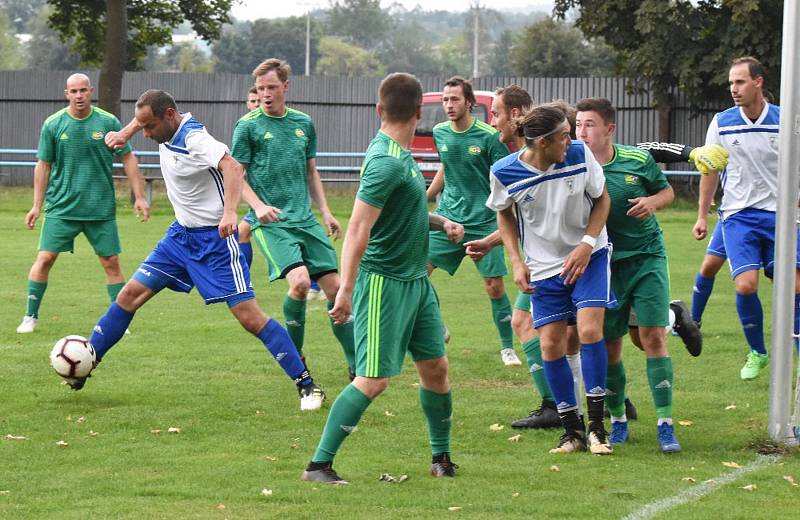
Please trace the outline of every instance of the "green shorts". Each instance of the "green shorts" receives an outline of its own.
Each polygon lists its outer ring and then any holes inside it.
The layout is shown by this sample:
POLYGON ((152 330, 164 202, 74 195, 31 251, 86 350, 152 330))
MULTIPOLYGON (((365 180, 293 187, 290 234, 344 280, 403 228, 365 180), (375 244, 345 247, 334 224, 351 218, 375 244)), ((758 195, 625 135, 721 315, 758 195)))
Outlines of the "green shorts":
POLYGON ((526 312, 531 313, 531 294, 529 294, 519 291, 513 306, 516 309, 526 312))
POLYGON ((116 221, 115 219, 99 221, 68 220, 50 217, 45 217, 42 224, 38 249, 42 251, 55 252, 74 252, 74 239, 80 232, 84 234, 98 256, 108 257, 117 255, 121 252, 121 248, 116 221))
POLYGON ((329 273, 336 272, 338 268, 336 252, 319 223, 309 226, 289 228, 270 225, 264 225, 254 224, 252 231, 252 240, 266 259, 268 274, 270 282, 285 277, 288 272, 299 266, 306 266, 312 279, 316 279, 329 273))
POLYGON ((406 352, 410 353, 414 361, 437 359, 445 355, 443 328, 437 297, 428 276, 409 281, 401 281, 359 269, 353 295, 354 331, 356 362, 356 375, 365 377, 378 378, 395 376, 401 372, 406 352))
MULTIPOLYGON (((480 230, 465 230, 465 234, 462 242, 457 244, 450 241, 445 233, 441 231, 429 231, 429 251, 428 262, 435 267, 443 269, 451 275, 454 275, 466 254, 466 250, 462 243, 483 238, 492 232, 480 230)), ((475 263, 481 277, 488 278, 505 276, 508 272, 505 261, 503 248, 499 246, 491 249, 488 254, 475 263)))
POLYGON ((631 309, 635 311, 638 326, 653 327, 666 327, 669 323, 669 280, 667 258, 645 254, 635 256, 611 263, 611 284, 618 303, 618 308, 605 310, 604 335, 606 339, 615 339, 624 336, 628 331, 631 309))

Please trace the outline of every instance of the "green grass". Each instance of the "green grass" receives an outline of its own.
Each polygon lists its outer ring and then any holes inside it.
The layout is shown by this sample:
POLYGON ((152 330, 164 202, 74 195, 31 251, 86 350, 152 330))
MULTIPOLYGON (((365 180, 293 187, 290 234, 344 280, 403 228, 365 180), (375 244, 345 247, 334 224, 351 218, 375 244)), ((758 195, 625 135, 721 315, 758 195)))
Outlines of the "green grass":
MULTIPOLYGON (((56 339, 72 332, 87 335, 108 304, 102 271, 84 238, 78 238, 75 255, 62 255, 52 273, 37 333, 21 337, 13 332, 24 311, 26 274, 35 255, 37 233, 24 230, 23 217, 30 204, 30 190, 4 188, 0 195, 0 229, 4 253, 0 258, 0 436, 23 435, 24 441, 0 440, 0 518, 330 518, 413 518, 446 515, 469 518, 620 518, 651 502, 680 493, 694 485, 681 479, 691 477, 698 483, 732 471, 721 462, 751 463, 757 456, 753 445, 766 437, 769 375, 745 384, 737 376, 746 351, 733 304, 732 284, 725 272, 719 278, 704 321, 705 345, 703 356, 692 359, 675 337, 668 340, 675 367, 675 419, 694 423, 676 427, 684 452, 673 456, 659 454, 655 438, 655 415, 646 382, 644 355, 627 343, 625 352, 630 396, 638 405, 640 420, 631 424, 631 441, 610 457, 548 455, 558 431, 522 432, 520 443, 509 442, 511 420, 525 415, 538 402, 525 369, 502 368, 487 300, 475 268, 467 262, 453 279, 439 272, 433 276, 453 339, 448 347, 454 398, 453 458, 462 467, 455 480, 435 480, 427 475, 429 459, 424 420, 418 405, 414 373, 410 366, 368 410, 357 432, 344 443, 335 467, 352 485, 333 489, 298 481, 319 438, 327 413, 300 413, 295 389, 257 340, 240 329, 223 304, 206 307, 196 294, 184 295, 165 291, 139 311, 127 336, 115 347, 82 392, 70 392, 48 366, 48 353, 56 339), (411 476, 403 484, 385 484, 376 479, 384 472, 411 476), (151 433, 151 429, 181 428, 179 434, 151 433), (507 425, 500 433, 488 431, 493 422, 507 425), (262 488, 274 490, 271 497, 261 496, 262 488)), ((722 511, 726 518, 788 518, 796 515, 800 491, 781 478, 789 474, 800 482, 800 462, 794 454, 662 516, 668 518, 705 518, 722 511), (752 493, 739 488, 752 482, 758 486, 752 493)), ((680 208, 660 215, 670 254, 673 296, 689 301, 693 278, 705 248, 690 237, 694 211, 680 208)), ((306 351, 313 372, 332 400, 347 382, 342 354, 331 333, 321 302, 309 303, 306 351)), ((150 223, 137 223, 124 202, 119 209, 123 271, 129 276, 165 231, 172 215, 162 194, 150 223)), ((279 313, 286 283, 266 284, 264 263, 259 258, 253 272, 259 303, 269 313, 279 313)), ((330 204, 344 223, 352 197, 337 195, 330 204)), ((761 292, 769 325, 771 292, 766 282, 761 292)))

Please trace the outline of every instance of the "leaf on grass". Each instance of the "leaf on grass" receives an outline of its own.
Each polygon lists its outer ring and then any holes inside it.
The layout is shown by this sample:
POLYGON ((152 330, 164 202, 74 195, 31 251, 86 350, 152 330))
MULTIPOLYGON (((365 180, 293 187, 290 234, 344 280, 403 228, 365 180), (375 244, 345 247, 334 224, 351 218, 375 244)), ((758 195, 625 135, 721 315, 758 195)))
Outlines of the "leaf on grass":
POLYGON ((152 434, 159 434, 163 431, 160 429, 151 429, 150 432, 152 434))
POLYGON ((388 473, 384 473, 380 475, 379 480, 380 481, 391 483, 401 483, 409 479, 408 475, 404 474, 400 475, 399 477, 395 477, 388 473))
POLYGON ((263 412, 259 410, 256 410, 255 414, 258 415, 263 414, 263 412))
POLYGON ((734 404, 732 404, 725 407, 725 410, 731 410, 736 409, 736 405, 734 404))
POLYGON ((729 461, 729 462, 724 461, 723 460, 722 465, 729 468, 733 468, 737 469, 742 467, 737 463, 733 461, 729 461))
POLYGON ((516 493, 512 493, 512 497, 515 498, 519 497, 520 495, 520 493, 518 492, 514 492, 516 493))
POLYGON ((263 488, 261 492, 262 495, 266 497, 271 497, 273 494, 273 490, 267 488, 263 488))
POLYGON ((65 447, 69 445, 68 443, 62 440, 60 440, 56 442, 57 447, 58 446, 65 447))
POLYGON ((742 486, 741 489, 748 491, 754 491, 757 489, 757 485, 755 484, 748 484, 750 485, 742 486))
POLYGON ((0 495, 6 495, 10 494, 10 490, 0 490, 0 495))
POLYGON ((392 417, 396 415, 387 410, 385 412, 385 416, 390 417, 392 417))
POLYGON ((463 508, 459 506, 450 506, 452 507, 448 507, 448 511, 453 512, 458 512, 462 510, 463 508))
POLYGON ((277 461, 277 458, 275 457, 269 456, 265 456, 266 460, 271 461, 277 461))
POLYGON ((7 434, 4 438, 6 440, 28 440, 28 438, 24 436, 19 436, 11 434, 7 434))
POLYGON ((709 479, 709 480, 704 481, 704 484, 711 485, 715 485, 719 483, 717 481, 713 479, 709 479))
POLYGON ((216 509, 221 510, 227 509, 225 508, 227 507, 223 504, 221 503, 216 506, 216 509))
POLYGON ((489 426, 489 430, 492 432, 498 432, 503 430, 505 426, 497 423, 494 423, 489 426))
POLYGON ((560 467, 557 465, 551 465, 549 469, 553 472, 560 472, 560 467))
POLYGON ((513 443, 516 443, 520 442, 521 438, 521 434, 517 434, 508 438, 508 442, 509 441, 513 443))
POLYGON ((791 475, 790 475, 783 476, 783 479, 790 483, 793 486, 797 486, 799 485, 791 475))
POLYGON ((693 422, 689 420, 681 420, 680 422, 679 420, 679 425, 684 426, 688 426, 686 427, 693 425, 693 422))
POLYGON ((81 423, 85 422, 86 419, 83 415, 76 420, 77 423, 81 423))
POLYGON ((169 427, 167 431, 169 433, 180 433, 181 431, 181 429, 177 427, 169 427))
POLYGON ((97 436, 98 434, 99 433, 91 430, 90 430, 88 434, 90 436, 97 436))
POLYGON ((684 477, 680 480, 691 483, 695 483, 696 481, 694 478, 690 477, 684 477))
POLYGON ((290 446, 291 449, 298 449, 300 445, 300 443, 299 445, 300 438, 294 438, 290 446))

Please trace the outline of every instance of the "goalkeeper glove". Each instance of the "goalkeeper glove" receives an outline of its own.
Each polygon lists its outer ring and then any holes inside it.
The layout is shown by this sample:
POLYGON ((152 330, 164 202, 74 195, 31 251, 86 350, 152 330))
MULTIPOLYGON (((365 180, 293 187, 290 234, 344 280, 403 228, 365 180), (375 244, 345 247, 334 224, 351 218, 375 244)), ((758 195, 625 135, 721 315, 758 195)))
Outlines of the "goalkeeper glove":
POLYGON ((715 144, 711 144, 692 149, 689 155, 689 162, 693 163, 698 171, 703 175, 707 175, 711 171, 723 171, 727 165, 729 154, 722 146, 715 144))

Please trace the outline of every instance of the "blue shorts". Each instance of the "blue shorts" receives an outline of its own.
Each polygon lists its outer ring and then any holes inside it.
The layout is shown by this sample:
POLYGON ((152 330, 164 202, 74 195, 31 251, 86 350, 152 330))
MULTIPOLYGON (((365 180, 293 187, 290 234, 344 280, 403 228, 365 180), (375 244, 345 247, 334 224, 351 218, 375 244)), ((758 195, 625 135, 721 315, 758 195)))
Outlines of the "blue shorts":
POLYGON ((718 221, 711 236, 706 252, 707 255, 711 255, 723 258, 727 258, 726 250, 723 235, 723 228, 722 221, 718 221))
POLYGON ((155 292, 167 287, 175 291, 188 293, 195 286, 207 304, 225 302, 232 306, 243 301, 254 298, 248 266, 238 247, 236 234, 224 239, 220 238, 217 226, 186 228, 174 221, 165 235, 138 269, 133 278, 155 292))
POLYGON ((610 283, 610 253, 609 248, 603 248, 593 253, 586 270, 574 285, 566 285, 562 276, 558 275, 542 280, 536 281, 531 284, 535 289, 531 297, 533 312, 534 327, 538 328, 549 323, 565 320, 570 324, 575 323, 577 310, 586 307, 597 307, 612 308, 616 307, 616 301, 610 283))
MULTIPOLYGON (((728 256, 731 274, 734 279, 743 272, 751 270, 758 270, 763 265, 766 277, 772 278, 774 265, 774 258, 776 215, 774 212, 750 208, 738 212, 726 218, 723 222, 723 229, 725 246, 728 256)), ((800 249, 800 240, 798 240, 798 249, 800 249)), ((796 259, 796 266, 800 267, 796 259)))

